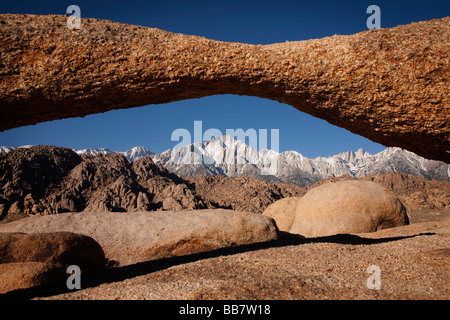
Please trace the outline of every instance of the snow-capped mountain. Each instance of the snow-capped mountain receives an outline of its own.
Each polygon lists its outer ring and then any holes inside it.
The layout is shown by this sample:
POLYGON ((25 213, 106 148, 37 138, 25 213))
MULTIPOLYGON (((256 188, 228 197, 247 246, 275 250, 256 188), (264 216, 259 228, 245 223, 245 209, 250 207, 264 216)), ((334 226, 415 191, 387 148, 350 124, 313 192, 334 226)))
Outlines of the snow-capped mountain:
POLYGON ((93 156, 101 154, 102 155, 117 153, 119 153, 113 151, 108 148, 87 148, 89 149, 75 150, 75 152, 81 155, 82 154, 89 155, 93 156))
POLYGON ((265 163, 276 162, 278 158, 278 153, 270 150, 263 150, 259 152, 239 140, 237 140, 226 134, 225 136, 215 137, 209 141, 194 143, 178 149, 170 149, 160 154, 153 157, 153 161, 161 163, 169 170, 174 172, 183 177, 195 175, 214 174, 221 174, 227 176, 236 176, 245 174, 249 171, 255 171, 255 175, 264 174, 264 172, 260 172, 261 169, 267 169, 270 167, 262 165, 265 163))
POLYGON ((10 147, 0 146, 0 154, 3 153, 7 153, 11 151, 15 150, 19 148, 28 148, 32 146, 33 145, 23 145, 25 146, 17 147, 10 147))
MULTIPOLYGON (((389 171, 412 174, 430 179, 443 180, 450 180, 450 166, 442 162, 424 159, 411 152, 398 148, 388 148, 378 153, 373 155, 361 149, 355 152, 349 151, 328 157, 307 158, 295 151, 287 151, 280 153, 270 150, 256 150, 243 142, 228 135, 215 137, 209 141, 194 143, 178 149, 170 149, 158 154, 141 147, 135 147, 124 152, 114 151, 106 148, 75 150, 78 154, 91 155, 121 153, 131 162, 148 155, 156 163, 161 163, 170 171, 182 177, 205 175, 216 175, 235 176, 244 175, 272 182, 283 182, 303 186, 314 183, 322 179, 332 176, 350 175, 356 177, 361 177, 371 174, 383 174, 389 171)), ((0 153, 8 152, 18 148, 12 147, 0 147, 0 153)))
POLYGON ((349 151, 328 157, 307 158, 295 151, 287 151, 280 153, 270 150, 257 151, 241 141, 226 135, 205 142, 192 144, 179 149, 170 149, 160 154, 155 154, 152 158, 154 162, 160 162, 169 170, 182 177, 221 174, 227 176, 233 176, 246 175, 268 181, 289 183, 303 186, 314 183, 322 179, 332 176, 339 176, 347 174, 356 177, 361 177, 371 174, 383 174, 388 171, 418 175, 429 179, 450 180, 449 165, 442 162, 424 159, 408 151, 397 148, 388 148, 379 153, 373 155, 361 149, 355 152, 349 151))
MULTIPOLYGON (((101 155, 114 154, 118 153, 119 154, 123 154, 130 162, 134 162, 134 161, 146 156, 154 157, 155 153, 140 146, 138 146, 124 152, 114 151, 108 148, 90 148, 79 150, 73 150, 80 155, 85 154, 83 155, 88 155, 93 156, 101 154, 101 155)), ((0 146, 0 153, 6 153, 19 148, 27 148, 32 146, 27 144, 26 146, 16 147, 10 147, 0 146)))
POLYGON ((385 150, 373 155, 361 149, 356 152, 345 152, 329 157, 319 157, 312 159, 307 158, 294 151, 287 151, 280 154, 279 178, 283 181, 289 183, 302 185, 312 183, 327 177, 334 176, 349 175, 355 177, 361 177, 372 174, 383 174, 389 171, 411 174, 424 177, 428 179, 445 180, 450 180, 450 168, 447 164, 437 161, 424 159, 411 152, 398 148, 386 148, 385 150))
POLYGON ((7 153, 9 152, 18 149, 15 147, 10 147, 0 146, 0 153, 7 153))
POLYGON ((122 153, 130 162, 134 162, 134 161, 144 157, 146 156, 153 157, 154 154, 155 156, 155 153, 149 150, 148 150, 141 146, 137 146, 139 147, 133 147, 133 148, 122 153))
POLYGON ((145 147, 138 146, 124 152, 114 151, 113 151, 108 148, 93 148, 78 150, 74 150, 79 154, 92 155, 96 155, 100 154, 104 155, 109 154, 113 154, 117 153, 122 154, 131 162, 133 162, 143 157, 148 156, 153 157, 154 153, 144 148, 145 147))

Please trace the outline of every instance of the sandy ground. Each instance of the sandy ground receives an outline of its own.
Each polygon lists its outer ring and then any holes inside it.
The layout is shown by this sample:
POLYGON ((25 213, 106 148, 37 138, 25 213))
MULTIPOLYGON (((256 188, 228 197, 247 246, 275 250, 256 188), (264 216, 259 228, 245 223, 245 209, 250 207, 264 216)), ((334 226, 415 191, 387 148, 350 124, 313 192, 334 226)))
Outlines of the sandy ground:
POLYGON ((290 236, 278 241, 176 258, 147 262, 132 266, 113 268, 101 274, 82 278, 82 289, 71 292, 50 292, 34 295, 36 299, 284 299, 450 299, 450 211, 437 211, 429 210, 410 213, 412 225, 384 230, 368 234, 345 235, 308 239, 290 236), (370 265, 380 272, 368 273, 370 265))

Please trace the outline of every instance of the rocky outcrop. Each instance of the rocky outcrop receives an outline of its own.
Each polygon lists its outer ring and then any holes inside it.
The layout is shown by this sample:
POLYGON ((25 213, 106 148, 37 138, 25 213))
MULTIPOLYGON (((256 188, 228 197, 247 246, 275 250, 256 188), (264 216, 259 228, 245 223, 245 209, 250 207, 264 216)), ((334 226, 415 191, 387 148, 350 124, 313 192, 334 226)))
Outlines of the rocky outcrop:
POLYGON ((253 45, 215 41, 199 37, 171 33, 156 29, 88 18, 82 19, 81 30, 68 30, 67 17, 52 15, 43 16, 2 14, 0 18, 2 65, 0 72, 0 130, 56 119, 81 116, 116 109, 163 103, 218 94, 231 94, 256 96, 281 102, 387 146, 397 146, 427 158, 450 163, 449 132, 450 96, 448 59, 450 54, 450 18, 435 19, 387 29, 370 30, 347 36, 335 36, 312 40, 268 45, 253 45))
POLYGON ((137 210, 153 210, 157 209, 177 211, 185 209, 199 209, 208 207, 207 203, 199 196, 186 180, 180 178, 176 175, 167 171, 161 164, 154 164, 150 157, 145 157, 133 162, 132 166, 137 178, 137 182, 146 190, 142 194, 142 199, 138 197, 137 202, 138 203, 137 210), (148 205, 140 205, 140 203, 145 203, 148 205))
POLYGON ((396 195, 379 184, 371 181, 350 181, 329 182, 312 189, 299 199, 295 209, 295 217, 289 232, 309 237, 325 236, 346 233, 362 233, 409 224, 408 216, 403 205, 396 195))
POLYGON ((184 255, 228 247, 268 241, 277 239, 277 229, 272 219, 258 214, 245 213, 229 210, 201 210, 177 212, 141 213, 137 212, 69 213, 40 217, 32 217, 0 225, 0 232, 55 232, 68 231, 83 234, 93 238, 100 244, 109 260, 115 261, 120 265, 125 265, 162 258, 184 255))
POLYGON ((276 201, 283 198, 303 195, 306 191, 302 187, 280 183, 270 183, 251 178, 246 176, 232 177, 226 177, 219 175, 215 176, 205 176, 186 178, 191 184, 197 195, 212 207, 227 208, 235 210, 248 212, 261 213, 271 204, 276 201))
POLYGON ((0 156, 0 219, 4 221, 10 221, 33 215, 46 215, 67 212, 94 211, 143 211, 197 209, 208 207, 201 199, 195 195, 195 191, 189 189, 185 181, 167 171, 160 165, 155 165, 149 157, 140 159, 132 164, 122 155, 116 154, 101 156, 80 156, 70 149, 66 148, 47 146, 37 146, 26 149, 21 148, 0 156))
MULTIPOLYGON (((45 199, 50 190, 58 189, 63 180, 71 171, 74 168, 82 162, 82 158, 70 149, 57 147, 45 146, 36 146, 29 148, 23 148, 15 150, 7 155, 4 154, 0 155, 0 219, 7 217, 10 219, 18 219, 28 215, 43 213, 47 214, 54 213, 45 199)), ((67 209, 78 209, 69 196, 62 199, 62 205, 67 204, 67 209)))
POLYGON ((167 171, 161 164, 156 164, 147 156, 131 163, 121 154, 90 156, 80 156, 71 149, 47 146, 36 146, 27 149, 21 148, 0 156, 0 221, 10 221, 34 215, 45 215, 68 212, 93 211, 115 211, 177 211, 189 209, 226 208, 249 212, 261 213, 267 205, 280 198, 299 194, 304 190, 300 187, 281 184, 272 184, 242 176, 236 179, 222 177, 199 177, 185 180, 167 171))

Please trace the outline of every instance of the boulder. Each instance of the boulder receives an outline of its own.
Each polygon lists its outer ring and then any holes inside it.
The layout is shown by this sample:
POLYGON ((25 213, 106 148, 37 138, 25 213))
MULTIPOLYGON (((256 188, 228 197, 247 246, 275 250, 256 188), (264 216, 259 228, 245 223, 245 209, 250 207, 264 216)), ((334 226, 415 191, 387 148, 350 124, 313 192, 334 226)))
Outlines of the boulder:
POLYGON ((59 264, 63 266, 78 265, 82 271, 93 271, 100 270, 105 267, 106 262, 104 252, 98 243, 93 239, 84 235, 67 232, 52 232, 50 233, 34 233, 30 234, 20 233, 0 233, 0 263, 25 262, 41 262, 59 264))
POLYGON ((268 206, 263 213, 263 215, 268 216, 274 219, 279 230, 283 232, 288 232, 290 231, 295 219, 295 215, 297 204, 300 198, 301 197, 287 197, 289 198, 284 198, 277 201, 268 206))
POLYGON ((245 213, 229 210, 218 209, 214 210, 202 210, 175 212, 140 212, 66 213, 41 217, 35 216, 0 225, 0 232, 45 232, 68 231, 87 235, 97 241, 103 249, 107 258, 115 261, 120 265, 127 265, 156 259, 190 254, 228 247, 268 241, 277 239, 278 231, 273 219, 259 214, 245 213))
POLYGON ((66 272, 66 269, 62 265, 42 262, 14 262, 12 263, 6 263, 0 264, 0 294, 19 289, 24 289, 55 281, 60 280, 69 276, 66 272))
POLYGON ((313 237, 347 233, 359 233, 372 232, 380 229, 393 227, 408 224, 409 222, 405 207, 394 193, 376 182, 366 181, 350 180, 324 184, 309 191, 298 201, 295 213, 295 220, 290 230, 291 233, 300 234, 306 237, 313 237))
POLYGON ((66 232, 56 232, 52 233, 35 233, 31 234, 17 233, 0 233, 0 293, 5 293, 12 290, 28 288, 50 282, 67 278, 66 270, 69 265, 75 265, 79 266, 82 272, 89 272, 103 269, 106 265, 106 261, 103 250, 97 242, 88 236, 66 232))

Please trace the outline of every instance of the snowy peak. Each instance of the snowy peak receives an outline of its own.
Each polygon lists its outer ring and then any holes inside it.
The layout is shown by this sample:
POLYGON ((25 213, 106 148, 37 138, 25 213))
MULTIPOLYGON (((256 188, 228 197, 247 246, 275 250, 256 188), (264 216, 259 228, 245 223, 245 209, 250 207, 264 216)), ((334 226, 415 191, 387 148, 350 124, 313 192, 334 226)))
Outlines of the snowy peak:
POLYGON ((356 159, 357 158, 361 158, 365 156, 366 152, 364 149, 360 148, 360 150, 359 148, 355 154, 356 159))
MULTIPOLYGON (((231 165, 236 164, 256 163, 261 154, 257 151, 239 140, 237 140, 228 135, 219 136, 205 142, 198 142, 176 149, 170 149, 161 154, 161 156, 155 158, 164 164, 170 162, 175 165, 188 164, 196 165, 200 164, 215 165, 222 165, 227 164, 231 165)), ((266 155, 270 154, 266 149, 264 153, 266 155)))
POLYGON ((339 158, 346 162, 353 162, 372 156, 372 155, 364 150, 364 149, 361 148, 355 152, 351 151, 349 151, 343 152, 331 157, 338 158, 339 158))
POLYGON ((95 156, 101 154, 101 155, 114 154, 122 154, 131 162, 133 162, 143 157, 148 156, 152 157, 155 154, 149 150, 148 150, 143 147, 139 146, 140 147, 134 147, 131 149, 124 152, 114 151, 108 148, 93 148, 78 150, 74 151, 80 155, 82 154, 95 156))
POLYGON ((12 147, 0 146, 0 153, 7 153, 9 152, 17 149, 16 147, 12 147))
POLYGON ((28 148, 32 146, 33 145, 23 145, 25 146, 16 147, 12 147, 0 146, 0 153, 7 153, 14 150, 21 148, 28 148))
POLYGON ((134 147, 131 149, 124 152, 120 152, 131 162, 133 162, 137 160, 146 156, 152 157, 155 153, 154 153, 149 150, 148 150, 141 146, 137 146, 139 147, 134 147))
POLYGON ((328 177, 347 175, 361 177, 371 174, 383 174, 389 171, 412 174, 424 177, 428 179, 450 180, 448 172, 449 166, 441 162, 424 159, 408 151, 397 148, 388 148, 376 154, 372 155, 361 148, 355 152, 349 151, 328 157, 319 157, 310 159, 295 151, 287 151, 280 153, 270 150, 258 150, 247 145, 241 141, 225 135, 217 137, 205 142, 199 142, 174 150, 167 150, 163 154, 154 156, 153 161, 161 163, 169 170, 183 177, 194 175, 222 174, 228 176, 248 175, 265 180, 268 177, 261 177, 261 172, 269 166, 277 165, 277 170, 271 174, 276 181, 290 183, 304 186, 328 177))
POLYGON ((107 148, 87 148, 89 149, 76 150, 75 152, 80 155, 82 154, 94 156, 99 154, 104 155, 117 153, 107 148))

